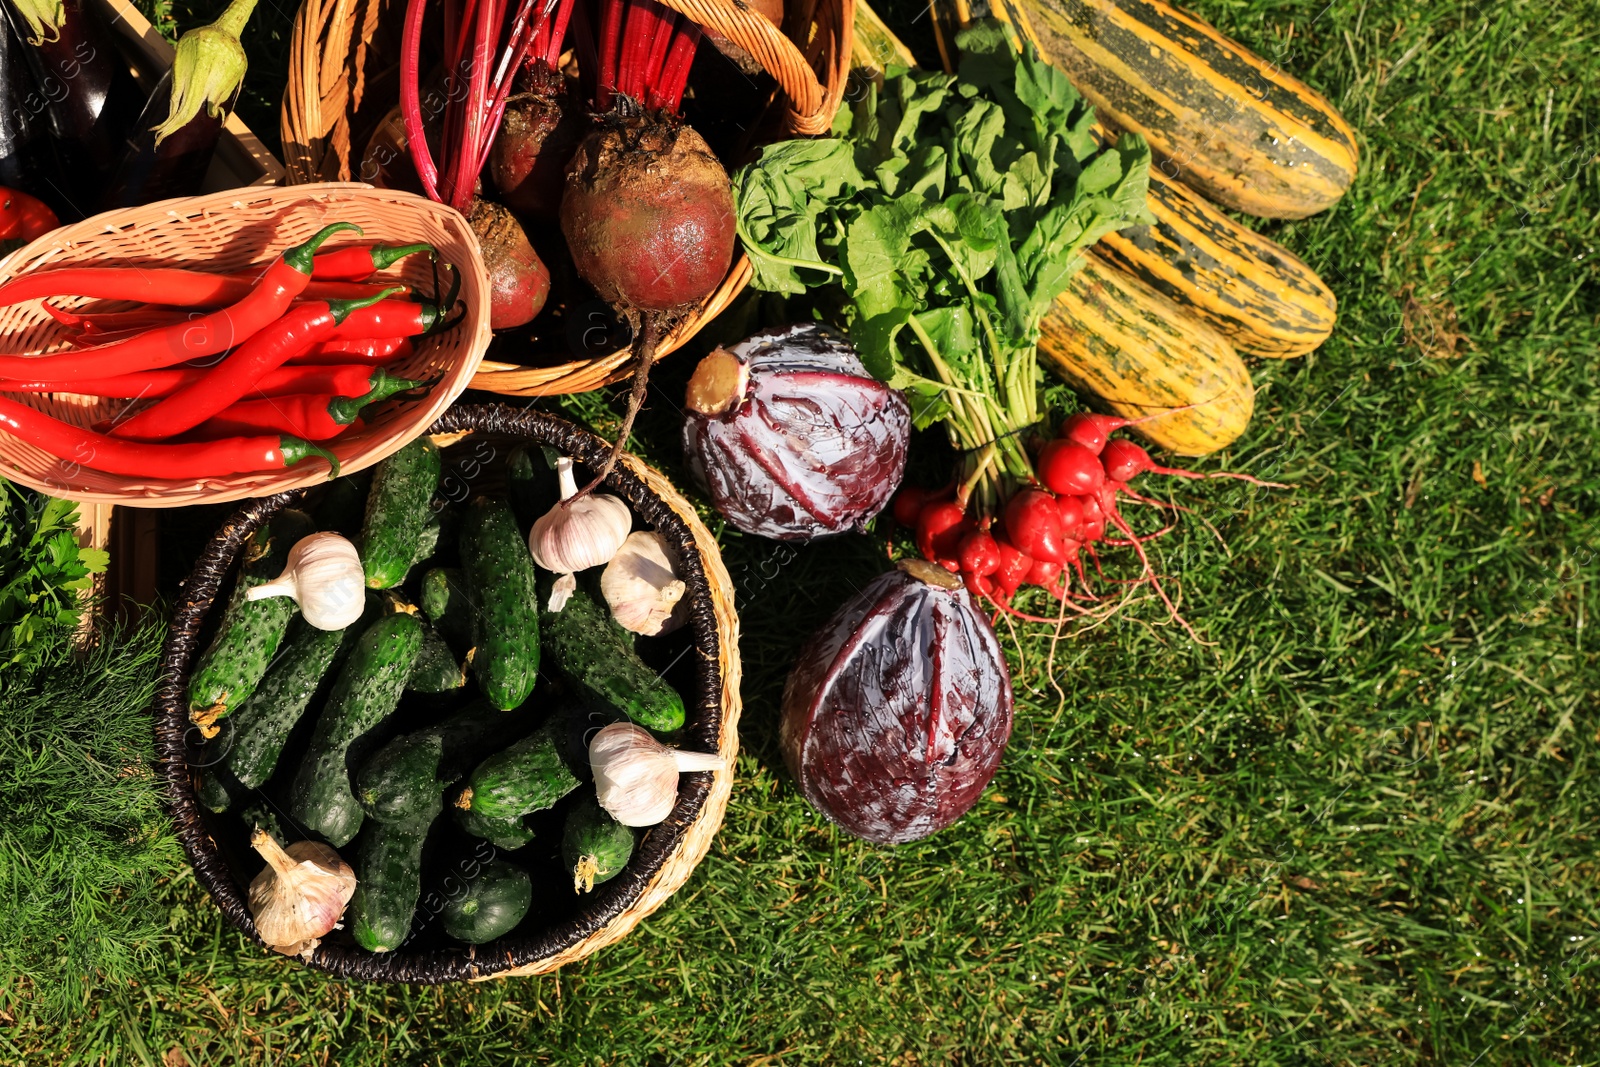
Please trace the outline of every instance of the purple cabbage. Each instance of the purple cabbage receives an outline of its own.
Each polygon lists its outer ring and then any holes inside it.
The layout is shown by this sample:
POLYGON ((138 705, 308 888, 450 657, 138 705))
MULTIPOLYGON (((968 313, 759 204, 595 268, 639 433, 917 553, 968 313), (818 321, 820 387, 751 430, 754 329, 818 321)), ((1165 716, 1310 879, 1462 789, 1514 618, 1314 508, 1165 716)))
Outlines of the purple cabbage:
POLYGON ((877 843, 898 844, 923 838, 953 823, 975 803, 997 769, 1012 729, 1013 709, 1010 675, 991 627, 957 578, 934 564, 912 559, 876 579, 847 603, 807 644, 787 681, 779 736, 786 761, 804 797, 836 824, 855 835, 877 843))
POLYGON ((697 368, 688 388, 684 434, 686 464, 721 514, 739 531, 794 542, 859 528, 885 506, 902 480, 911 425, 910 408, 904 397, 869 374, 843 335, 820 324, 801 324, 776 333, 757 335, 730 349, 711 352, 697 368))

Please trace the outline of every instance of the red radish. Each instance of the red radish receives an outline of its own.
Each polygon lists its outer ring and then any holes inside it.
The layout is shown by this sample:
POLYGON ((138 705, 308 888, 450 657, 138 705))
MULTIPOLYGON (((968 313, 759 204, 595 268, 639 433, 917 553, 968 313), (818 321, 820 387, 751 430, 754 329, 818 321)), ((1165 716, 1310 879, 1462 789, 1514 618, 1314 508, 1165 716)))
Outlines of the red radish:
POLYGON ((898 524, 907 529, 915 529, 922 509, 935 496, 936 491, 914 486, 903 486, 895 497, 891 506, 893 517, 898 524))
POLYGON ((1040 489, 1028 488, 1016 493, 1007 504, 1005 511, 1005 526, 1009 536, 1018 549, 1037 560, 1044 560, 1059 563, 1065 559, 1063 544, 1065 540, 1055 499, 1050 493, 1040 489))
POLYGON ((1130 425, 1130 420, 1080 411, 1063 422, 1058 431, 1058 437, 1081 445, 1097 456, 1103 451, 1112 432, 1130 425))
POLYGON ((1075 441, 1057 438, 1044 445, 1034 466, 1039 479, 1055 493, 1065 496, 1076 496, 1095 492, 1105 483, 1106 471, 1095 451, 1075 441))
POLYGON ((1083 524, 1085 520, 1084 500, 1089 498, 1072 495, 1058 496, 1056 503, 1058 513, 1063 530, 1069 537, 1077 538, 1073 532, 1083 524))
POLYGON ((1102 540, 1104 536, 1104 519, 1085 520, 1076 528, 1075 539, 1083 544, 1090 544, 1102 540))
POLYGON ((996 539, 999 558, 999 564, 993 576, 995 584, 1007 599, 1013 596, 1026 579, 1034 564, 1034 560, 1020 551, 1004 537, 996 539))
POLYGON ((1265 487, 1288 488, 1284 483, 1267 482, 1248 475, 1231 472, 1219 472, 1201 473, 1157 465, 1144 449, 1130 441, 1118 439, 1108 443, 1103 456, 1107 477, 1115 482, 1126 483, 1139 474, 1145 472, 1196 480, 1206 480, 1220 478, 1230 478, 1265 487))
POLYGON ((1052 561, 1036 560, 1026 578, 1027 583, 1048 588, 1056 581, 1062 570, 1062 563, 1052 561))
POLYGON ((474 201, 468 222, 478 240, 489 276, 490 294, 490 327, 496 330, 511 329, 529 323, 544 306, 550 290, 550 274, 515 218, 502 206, 480 199, 474 201))
POLYGON ((701 34, 700 27, 653 0, 601 0, 598 28, 585 25, 581 44, 596 55, 593 108, 604 113, 597 127, 582 141, 568 166, 560 213, 561 227, 578 272, 634 329, 634 380, 628 410, 611 452, 584 493, 600 483, 620 455, 644 398, 658 338, 676 318, 691 311, 715 291, 727 273, 735 247, 735 217, 731 183, 724 168, 698 133, 676 117, 701 34))
POLYGON ((963 574, 962 579, 965 586, 975 597, 981 598, 988 597, 994 591, 994 583, 990 577, 976 574, 963 574))
POLYGON ((962 575, 985 577, 993 575, 998 571, 1001 561, 999 545, 988 529, 980 528, 967 533, 959 544, 957 557, 960 563, 962 575))
MULTIPOLYGON (((961 540, 971 527, 964 510, 952 500, 929 502, 918 517, 916 529, 916 540, 919 551, 925 559, 941 563, 956 558, 961 540)), ((947 568, 953 571, 960 569, 958 565, 947 568)))

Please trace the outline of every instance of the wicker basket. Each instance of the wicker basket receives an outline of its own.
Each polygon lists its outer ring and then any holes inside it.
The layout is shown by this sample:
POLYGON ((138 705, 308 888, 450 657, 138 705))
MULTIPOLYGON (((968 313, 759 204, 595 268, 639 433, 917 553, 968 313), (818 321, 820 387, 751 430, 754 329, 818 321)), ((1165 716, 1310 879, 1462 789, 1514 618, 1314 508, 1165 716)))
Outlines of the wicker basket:
MULTIPOLYGON (((398 23, 405 5, 403 0, 301 0, 290 45, 289 72, 280 128, 289 182, 352 179, 352 157, 359 161, 365 136, 397 100, 398 23)), ((798 0, 787 9, 784 33, 739 0, 662 0, 666 5, 742 46, 774 77, 784 97, 781 131, 785 137, 826 133, 846 90, 851 60, 855 0, 798 0)), ((627 347, 598 358, 539 366, 484 362, 471 387, 506 395, 533 396, 585 392, 626 376, 633 353, 627 347)), ((659 343, 657 359, 685 344, 744 289, 752 270, 741 252, 721 286, 659 343)))
MULTIPOLYGON (((648 830, 625 870, 587 895, 577 913, 537 930, 531 917, 515 932, 489 944, 373 954, 333 937, 324 940, 308 965, 341 977, 427 984, 542 973, 577 960, 621 938, 679 888, 706 853, 727 808, 738 744, 739 690, 738 626, 731 583, 711 535, 667 480, 629 455, 606 480, 609 490, 621 496, 678 551, 691 609, 696 687, 685 695, 684 746, 725 756, 727 769, 683 776, 677 805, 667 820, 648 830)), ((193 738, 186 708, 187 677, 200 630, 236 555, 251 533, 302 494, 289 493, 250 502, 233 515, 204 550, 176 605, 163 659, 163 678, 154 706, 158 770, 179 835, 198 877, 230 921, 260 945, 247 905, 246 888, 261 862, 243 846, 248 833, 239 818, 210 816, 197 802, 187 743, 193 738)), ((447 478, 493 466, 475 439, 500 442, 511 438, 551 445, 593 469, 609 448, 601 439, 553 416, 501 406, 466 406, 449 410, 431 429, 469 454, 452 464, 453 447, 445 451, 447 478)))
MULTIPOLYGON (((433 422, 468 385, 489 342, 487 279, 475 239, 459 214, 422 197, 349 184, 234 190, 107 213, 52 231, 0 262, 0 284, 25 273, 81 264, 187 266, 225 273, 264 263, 332 221, 349 221, 361 226, 366 237, 391 243, 430 241, 461 271, 466 318, 447 331, 418 343, 414 355, 387 368, 414 380, 443 375, 424 401, 387 401, 363 410, 364 427, 339 436, 331 445, 345 473, 367 467, 399 449, 433 422)), ((84 502, 169 507, 264 496, 328 480, 328 465, 310 459, 288 469, 203 479, 139 478, 106 474, 67 461, 0 432, 0 470, 9 478, 49 494, 84 502)), ((67 331, 34 300, 0 309, 0 332, 12 352, 54 352, 68 348, 67 331)), ((129 402, 71 394, 6 394, 0 393, 82 427, 112 416, 129 402)), ((383 275, 431 290, 434 276, 425 257, 412 257, 383 275)), ((108 309, 132 306, 72 298, 51 301, 68 309, 93 303, 108 309)))

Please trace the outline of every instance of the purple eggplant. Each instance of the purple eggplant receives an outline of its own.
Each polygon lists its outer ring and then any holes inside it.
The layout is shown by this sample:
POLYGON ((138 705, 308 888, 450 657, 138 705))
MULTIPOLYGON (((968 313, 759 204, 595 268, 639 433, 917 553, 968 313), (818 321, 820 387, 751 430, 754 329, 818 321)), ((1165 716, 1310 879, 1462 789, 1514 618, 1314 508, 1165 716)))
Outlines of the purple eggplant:
POLYGON ((145 100, 113 46, 107 30, 88 0, 63 0, 57 5, 44 0, 6 0, 7 12, 20 39, 38 88, 24 104, 34 114, 43 114, 55 151, 64 187, 62 191, 74 217, 91 212, 97 204, 107 177, 113 170, 145 100))
POLYGON ((38 100, 32 75, 26 64, 22 45, 6 19, 0 17, 0 186, 25 192, 45 201, 59 214, 65 206, 52 186, 53 166, 41 116, 30 113, 26 102, 31 95, 38 100))
POLYGON ((729 350, 718 349, 703 359, 691 378, 686 396, 685 454, 690 473, 711 498, 718 511, 738 530, 780 540, 799 541, 860 528, 886 505, 903 477, 911 425, 910 407, 903 395, 870 375, 844 337, 827 326, 811 323, 751 338, 729 350))
POLYGON ((780 738, 786 762, 804 797, 827 817, 852 834, 877 843, 898 844, 923 838, 953 823, 974 804, 997 770, 1012 728, 1013 702, 1009 673, 993 631, 958 578, 934 564, 912 559, 874 580, 846 604, 805 646, 788 680, 783 699, 780 738))

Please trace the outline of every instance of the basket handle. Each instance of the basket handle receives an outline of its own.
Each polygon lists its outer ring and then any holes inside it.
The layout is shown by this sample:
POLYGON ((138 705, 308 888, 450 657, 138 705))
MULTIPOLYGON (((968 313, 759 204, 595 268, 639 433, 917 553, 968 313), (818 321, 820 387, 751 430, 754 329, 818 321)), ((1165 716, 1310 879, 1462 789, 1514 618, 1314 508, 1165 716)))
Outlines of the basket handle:
POLYGON ((817 5, 815 15, 816 28, 806 50, 828 55, 831 60, 824 85, 801 49, 765 17, 734 0, 660 0, 666 6, 725 37, 746 50, 775 78, 789 102, 784 125, 795 134, 816 135, 828 132, 847 85, 853 39, 854 0, 825 0, 817 5))

